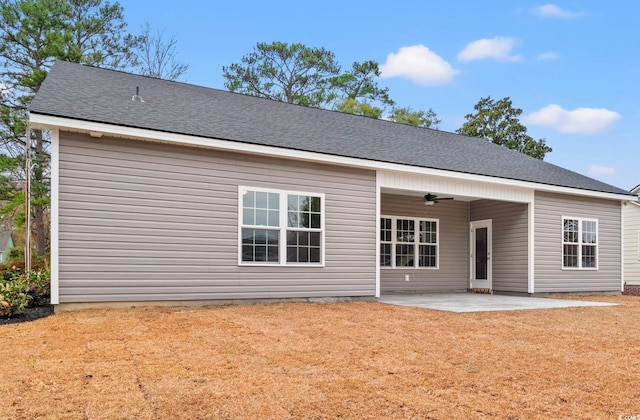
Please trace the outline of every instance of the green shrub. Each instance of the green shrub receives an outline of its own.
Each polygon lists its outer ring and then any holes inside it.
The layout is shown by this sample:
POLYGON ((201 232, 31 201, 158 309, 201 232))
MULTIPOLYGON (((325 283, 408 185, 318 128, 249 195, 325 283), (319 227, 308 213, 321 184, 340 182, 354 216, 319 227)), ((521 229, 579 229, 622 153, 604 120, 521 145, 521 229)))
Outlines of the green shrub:
POLYGON ((26 279, 20 278, 20 276, 11 280, 6 280, 0 281, 0 316, 11 316, 16 313, 21 311, 28 305, 30 297, 28 293, 29 291, 29 285, 27 284, 26 279))
POLYGON ((33 270, 20 275, 19 278, 28 285, 30 298, 29 306, 33 307, 37 306, 41 306, 49 302, 50 292, 50 274, 49 270, 39 269, 41 270, 33 270))
POLYGON ((10 248, 8 253, 7 256, 7 260, 24 260, 24 249, 20 247, 14 247, 10 248))
POLYGON ((46 297, 50 295, 50 274, 49 270, 41 269, 39 270, 33 270, 20 275, 21 279, 26 282, 29 287, 30 294, 42 297, 46 297))

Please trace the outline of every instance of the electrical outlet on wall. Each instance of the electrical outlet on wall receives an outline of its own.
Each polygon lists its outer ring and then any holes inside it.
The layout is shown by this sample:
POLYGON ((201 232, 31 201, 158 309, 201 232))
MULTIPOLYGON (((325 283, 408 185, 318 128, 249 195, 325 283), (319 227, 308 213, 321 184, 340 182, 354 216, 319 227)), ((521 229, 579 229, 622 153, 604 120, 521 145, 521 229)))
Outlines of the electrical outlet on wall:
POLYGON ((409 274, 405 274, 405 282, 409 282, 410 280, 410 276, 409 274))

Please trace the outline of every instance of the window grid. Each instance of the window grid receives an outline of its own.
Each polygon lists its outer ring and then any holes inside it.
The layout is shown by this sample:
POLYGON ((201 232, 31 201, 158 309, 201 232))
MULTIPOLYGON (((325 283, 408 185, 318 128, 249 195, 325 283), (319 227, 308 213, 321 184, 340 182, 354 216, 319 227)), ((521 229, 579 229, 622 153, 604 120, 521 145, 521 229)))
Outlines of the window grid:
POLYGON ((562 267, 568 269, 597 269, 598 221, 594 219, 570 218, 565 217, 563 220, 563 232, 562 267))
POLYGON ((391 218, 381 218, 380 221, 380 267, 392 267, 392 250, 391 252, 392 244, 392 222, 393 222, 391 218))
POLYGON ((284 191, 239 187, 240 207, 239 211, 240 223, 240 249, 239 264, 315 265, 323 264, 323 238, 324 194, 308 194, 284 191))
POLYGON ((380 218, 380 266, 390 268, 438 268, 438 219, 426 219, 399 217, 387 217, 380 218))

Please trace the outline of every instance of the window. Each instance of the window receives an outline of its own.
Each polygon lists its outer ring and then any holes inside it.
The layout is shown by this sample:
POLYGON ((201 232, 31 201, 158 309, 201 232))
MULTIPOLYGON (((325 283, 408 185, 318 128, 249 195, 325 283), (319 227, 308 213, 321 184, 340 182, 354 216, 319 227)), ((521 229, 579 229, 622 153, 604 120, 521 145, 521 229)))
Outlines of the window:
POLYGON ((570 218, 563 218, 563 268, 593 269, 597 269, 597 248, 598 226, 597 220, 592 219, 570 218))
POLYGON ((380 267, 411 268, 438 268, 438 220, 432 219, 424 219, 389 217, 381 217, 380 222, 380 267))
POLYGON ((240 249, 239 264, 301 265, 308 264, 318 265, 323 263, 323 212, 324 199, 323 195, 240 187, 240 249))
POLYGON ((638 231, 638 253, 637 257, 640 262, 640 231, 638 231))

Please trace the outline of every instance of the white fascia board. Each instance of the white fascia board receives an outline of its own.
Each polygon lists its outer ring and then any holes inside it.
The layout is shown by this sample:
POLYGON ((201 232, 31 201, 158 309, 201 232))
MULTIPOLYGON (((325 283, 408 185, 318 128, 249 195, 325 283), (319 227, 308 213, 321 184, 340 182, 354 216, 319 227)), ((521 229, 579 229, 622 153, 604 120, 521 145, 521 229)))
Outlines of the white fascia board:
POLYGON ((115 125, 30 113, 30 120, 32 127, 44 129, 57 129, 91 133, 93 137, 99 137, 100 133, 113 136, 165 143, 176 144, 284 158, 360 168, 365 169, 389 171, 485 182, 501 185, 533 189, 541 191, 627 201, 631 199, 629 195, 600 192, 580 189, 542 184, 534 182, 517 180, 436 169, 376 161, 358 158, 348 157, 276 147, 209 138, 115 125))

